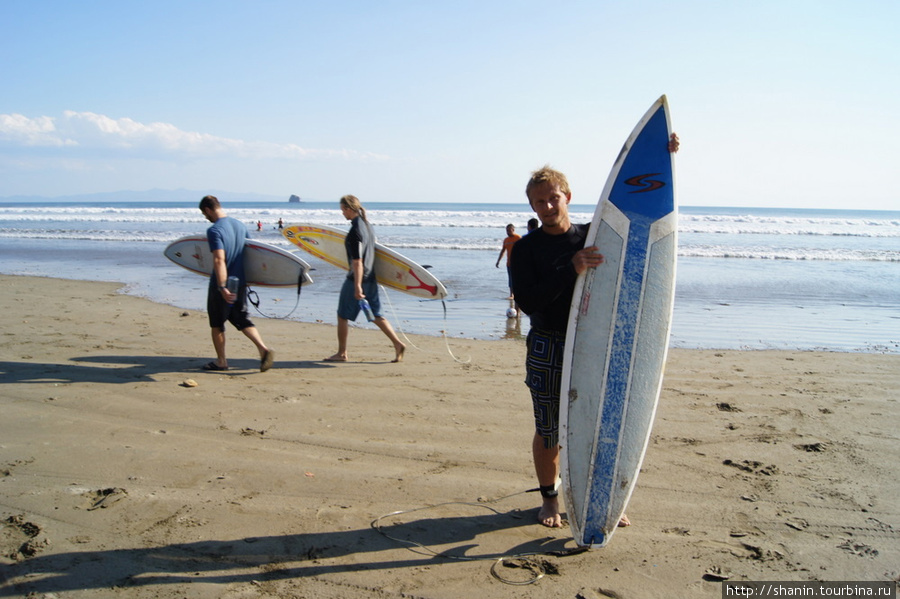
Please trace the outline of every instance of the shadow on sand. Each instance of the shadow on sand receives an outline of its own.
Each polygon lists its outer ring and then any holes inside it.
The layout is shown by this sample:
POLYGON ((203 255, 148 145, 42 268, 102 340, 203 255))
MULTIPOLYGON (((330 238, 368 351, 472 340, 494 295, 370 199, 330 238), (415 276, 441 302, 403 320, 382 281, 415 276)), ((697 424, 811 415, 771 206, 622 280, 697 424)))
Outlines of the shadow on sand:
POLYGON ((464 517, 456 516, 391 523, 387 518, 380 522, 381 533, 373 527, 347 531, 244 538, 232 540, 213 540, 173 544, 157 547, 59 553, 36 556, 4 568, 0 578, 0 597, 24 596, 31 593, 63 593, 69 591, 118 587, 141 587, 189 583, 228 584, 277 581, 338 573, 416 567, 456 560, 490 560, 517 555, 568 552, 565 539, 532 539, 501 551, 480 547, 479 537, 495 546, 504 541, 500 531, 535 525, 532 513, 516 511, 464 517), (364 557, 409 546, 408 559, 364 557), (417 543, 441 553, 436 555, 425 549, 401 543, 397 539, 417 543))
MULTIPOLYGON (((210 360, 195 357, 173 356, 130 356, 111 355, 103 356, 73 357, 66 363, 40 363, 24 360, 20 362, 0 361, 0 384, 27 383, 45 384, 50 383, 60 384, 85 382, 96 383, 121 384, 155 380, 154 376, 161 374, 181 373, 201 375, 242 376, 259 372, 259 359, 229 359, 230 369, 226 371, 206 372, 201 367, 210 360)), ((272 369, 294 368, 307 369, 330 368, 334 366, 314 361, 276 362, 272 369)))

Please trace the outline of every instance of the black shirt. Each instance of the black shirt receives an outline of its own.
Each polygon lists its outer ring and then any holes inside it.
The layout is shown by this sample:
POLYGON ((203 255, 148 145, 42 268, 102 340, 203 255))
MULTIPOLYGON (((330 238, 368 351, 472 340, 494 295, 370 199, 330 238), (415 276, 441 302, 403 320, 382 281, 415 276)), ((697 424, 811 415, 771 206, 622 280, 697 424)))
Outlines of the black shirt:
POLYGON ((352 280, 354 276, 352 265, 353 260, 359 259, 363 261, 363 281, 369 280, 374 277, 375 243, 375 236, 371 225, 361 217, 357 216, 351 220, 351 228, 345 238, 344 243, 350 269, 347 278, 352 280))
POLYGON ((574 225, 565 233, 558 235, 547 234, 540 228, 526 235, 513 246, 511 264, 513 291, 517 305, 531 318, 531 327, 565 333, 577 274, 572 261, 574 254, 583 249, 589 224, 574 225))

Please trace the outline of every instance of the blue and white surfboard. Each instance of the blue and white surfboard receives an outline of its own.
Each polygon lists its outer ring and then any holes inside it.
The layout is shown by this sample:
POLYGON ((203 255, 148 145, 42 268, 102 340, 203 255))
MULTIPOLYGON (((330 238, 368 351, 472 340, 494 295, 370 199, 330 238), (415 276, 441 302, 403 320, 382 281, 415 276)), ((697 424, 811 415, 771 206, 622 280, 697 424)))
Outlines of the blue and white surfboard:
POLYGON ((568 520, 576 542, 581 546, 604 546, 615 530, 634 488, 648 442, 660 392, 668 344, 675 285, 677 214, 674 192, 673 157, 668 148, 671 130, 667 101, 664 95, 649 109, 628 138, 613 167, 589 229, 586 246, 597 245, 605 263, 580 275, 574 292, 567 333, 560 406, 561 466, 568 520))

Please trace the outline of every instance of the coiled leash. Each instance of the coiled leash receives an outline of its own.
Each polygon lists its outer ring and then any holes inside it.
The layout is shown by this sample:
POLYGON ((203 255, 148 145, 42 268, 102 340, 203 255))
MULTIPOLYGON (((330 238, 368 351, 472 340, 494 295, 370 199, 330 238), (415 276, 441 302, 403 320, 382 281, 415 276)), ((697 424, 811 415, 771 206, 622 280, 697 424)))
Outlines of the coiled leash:
POLYGON ((247 285, 247 301, 253 305, 256 310, 261 316, 273 319, 287 319, 294 313, 299 305, 302 287, 307 271, 305 268, 301 267, 298 277, 297 288, 297 297, 294 306, 288 314, 283 316, 277 316, 264 313, 259 307, 260 303, 260 299, 257 292, 247 285))

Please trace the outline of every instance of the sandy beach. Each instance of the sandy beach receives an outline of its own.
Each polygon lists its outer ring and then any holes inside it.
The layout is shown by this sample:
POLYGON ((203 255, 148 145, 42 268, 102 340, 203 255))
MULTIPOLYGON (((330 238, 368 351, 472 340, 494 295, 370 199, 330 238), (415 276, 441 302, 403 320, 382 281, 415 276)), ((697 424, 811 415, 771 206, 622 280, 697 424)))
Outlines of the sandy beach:
POLYGON ((607 548, 566 555, 573 546, 566 528, 551 530, 536 524, 537 495, 530 456, 532 421, 524 375, 522 342, 413 337, 404 362, 392 365, 393 350, 375 328, 351 329, 349 364, 322 363, 336 348, 335 326, 257 319, 258 328, 277 355, 274 369, 260 374, 255 349, 240 333, 228 329, 230 371, 202 372, 212 353, 206 315, 120 294, 114 284, 0 275, 0 405, 0 597, 370 598, 552 597, 577 598, 721 597, 721 580, 898 581, 900 572, 900 355, 766 351, 671 350, 652 441, 628 513, 634 526, 617 531, 607 548))

